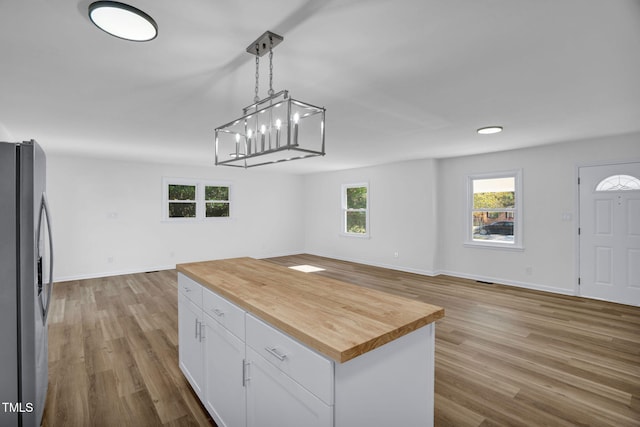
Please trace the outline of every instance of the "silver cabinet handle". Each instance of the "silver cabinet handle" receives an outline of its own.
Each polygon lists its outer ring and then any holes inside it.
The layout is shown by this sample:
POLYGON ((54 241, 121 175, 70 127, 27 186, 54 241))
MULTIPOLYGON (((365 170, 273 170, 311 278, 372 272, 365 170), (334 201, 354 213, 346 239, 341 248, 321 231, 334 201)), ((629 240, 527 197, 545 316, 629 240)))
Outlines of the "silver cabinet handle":
POLYGON ((198 335, 199 329, 199 320, 197 319, 195 319, 195 339, 199 339, 198 335))
POLYGON ((272 355, 281 361, 284 361, 287 357, 287 355, 278 351, 276 347, 265 347, 265 350, 272 355))
POLYGON ((248 369, 249 371, 249 368, 250 362, 246 361, 246 359, 242 359, 242 387, 246 387, 250 379, 248 369))
POLYGON ((221 317, 225 315, 225 312, 221 311, 221 310, 216 308, 212 308, 211 311, 216 315, 219 317, 221 317))
POLYGON ((187 291, 187 293, 192 291, 191 289, 185 286, 184 289, 186 293, 187 291))

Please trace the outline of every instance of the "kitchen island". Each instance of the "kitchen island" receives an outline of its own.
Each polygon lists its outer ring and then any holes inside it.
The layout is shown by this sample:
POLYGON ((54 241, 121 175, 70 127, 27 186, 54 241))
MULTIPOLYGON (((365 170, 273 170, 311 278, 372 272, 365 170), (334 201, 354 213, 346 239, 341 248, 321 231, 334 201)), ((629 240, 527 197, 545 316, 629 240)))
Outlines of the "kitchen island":
POLYGON ((179 351, 180 367, 196 393, 219 426, 317 426, 330 427, 403 425, 408 427, 433 425, 434 347, 434 322, 445 315, 440 307, 309 273, 305 273, 249 257, 178 265, 179 307, 179 351))

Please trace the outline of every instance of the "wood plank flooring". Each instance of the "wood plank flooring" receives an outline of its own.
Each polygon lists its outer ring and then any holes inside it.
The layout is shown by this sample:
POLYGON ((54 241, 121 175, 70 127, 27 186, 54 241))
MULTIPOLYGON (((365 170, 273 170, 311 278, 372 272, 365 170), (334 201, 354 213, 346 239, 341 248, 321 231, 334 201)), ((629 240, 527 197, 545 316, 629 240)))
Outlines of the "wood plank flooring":
MULTIPOLYGON (((327 268, 319 274, 445 307, 445 318, 436 323, 435 426, 640 426, 640 308, 441 276, 428 277, 307 255, 268 259, 285 266, 308 264, 327 268)), ((176 271, 166 271, 60 283, 55 284, 49 323, 49 358, 50 380, 43 426, 215 426, 177 367, 177 294, 176 271)))

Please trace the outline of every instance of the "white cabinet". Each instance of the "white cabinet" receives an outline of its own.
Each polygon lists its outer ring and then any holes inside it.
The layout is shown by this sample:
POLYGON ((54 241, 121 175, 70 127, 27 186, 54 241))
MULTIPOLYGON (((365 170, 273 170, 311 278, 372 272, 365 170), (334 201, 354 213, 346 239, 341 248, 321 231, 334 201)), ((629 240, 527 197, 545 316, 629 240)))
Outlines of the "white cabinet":
POLYGON ((179 273, 179 346, 180 368, 219 427, 349 427, 365 425, 375 427, 398 425, 405 427, 433 426, 435 329, 433 322, 343 363, 335 362, 199 284, 179 273))
POLYGON ((217 296, 204 288, 203 305, 205 324, 204 356, 205 368, 205 396, 203 403, 219 427, 242 427, 246 425, 245 361, 244 324, 244 311, 217 296))
POLYGON ((296 427, 300 426, 317 427, 333 427, 333 362, 250 314, 246 314, 246 356, 248 365, 247 380, 247 427, 296 427))
POLYGON ((202 309, 186 296, 183 292, 179 292, 178 315, 179 339, 179 364, 182 371, 196 393, 202 400, 203 396, 203 384, 204 360, 202 338, 203 328, 201 320, 202 318, 202 309))
POLYGON ((303 387, 270 362, 265 359, 247 345, 248 372, 247 391, 247 427, 331 427, 333 423, 333 407, 326 404, 303 387))

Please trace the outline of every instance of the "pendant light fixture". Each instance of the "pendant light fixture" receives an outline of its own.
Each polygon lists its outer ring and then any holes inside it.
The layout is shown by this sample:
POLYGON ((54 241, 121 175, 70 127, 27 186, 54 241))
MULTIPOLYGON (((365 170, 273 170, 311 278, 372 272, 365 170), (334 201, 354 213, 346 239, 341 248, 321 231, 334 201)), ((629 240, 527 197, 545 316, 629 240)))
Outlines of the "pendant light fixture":
POLYGON ((90 4, 88 10, 90 20, 99 28, 112 36, 131 41, 148 41, 152 40, 157 36, 158 30, 156 22, 146 13, 132 6, 123 3, 112 1, 97 1, 90 4))
POLYGON ((286 89, 275 94, 273 87, 273 48, 283 41, 283 37, 268 31, 247 47, 246 51, 255 56, 256 72, 254 103, 244 108, 241 117, 215 129, 215 164, 246 168, 325 155, 325 108, 312 105, 292 98, 286 89), (259 70, 259 58, 269 52, 269 89, 267 98, 261 99, 258 94, 259 70))

